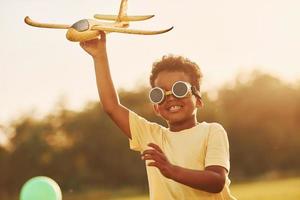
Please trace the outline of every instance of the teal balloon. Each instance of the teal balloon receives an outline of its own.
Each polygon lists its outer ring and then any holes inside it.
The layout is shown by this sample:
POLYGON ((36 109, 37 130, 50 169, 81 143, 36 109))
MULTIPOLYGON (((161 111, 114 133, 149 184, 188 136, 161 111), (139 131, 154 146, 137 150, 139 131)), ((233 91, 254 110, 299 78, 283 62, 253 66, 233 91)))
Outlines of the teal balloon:
POLYGON ((26 182, 23 186, 21 190, 20 196, 20 200, 62 200, 62 194, 59 186, 55 181, 48 177, 42 176, 38 176, 40 177, 36 177, 32 178, 26 182))

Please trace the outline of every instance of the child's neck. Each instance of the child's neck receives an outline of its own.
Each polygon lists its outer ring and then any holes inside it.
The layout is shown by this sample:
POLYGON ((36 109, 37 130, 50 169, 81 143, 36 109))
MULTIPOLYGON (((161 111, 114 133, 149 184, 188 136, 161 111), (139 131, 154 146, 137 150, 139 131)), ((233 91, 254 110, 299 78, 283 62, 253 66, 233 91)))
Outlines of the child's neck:
POLYGON ((168 123, 169 129, 169 130, 173 132, 177 132, 187 129, 191 128, 197 125, 198 123, 196 117, 192 119, 187 121, 172 123, 168 123))

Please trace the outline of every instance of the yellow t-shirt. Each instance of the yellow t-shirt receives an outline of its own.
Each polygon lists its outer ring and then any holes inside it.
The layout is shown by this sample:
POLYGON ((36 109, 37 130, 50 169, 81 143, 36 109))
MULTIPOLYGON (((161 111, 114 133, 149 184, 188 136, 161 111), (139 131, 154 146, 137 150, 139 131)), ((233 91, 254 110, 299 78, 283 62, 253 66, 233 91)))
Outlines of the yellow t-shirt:
MULTIPOLYGON (((178 166, 190 169, 199 170, 204 170, 206 166, 217 165, 224 167, 229 171, 230 166, 229 159, 229 146, 226 132, 220 124, 203 122, 194 127, 178 132, 173 132, 158 124, 150 122, 131 111, 129 115, 130 131, 131 131, 130 148, 133 150, 142 152, 143 151, 150 148, 147 144, 152 143, 158 144, 170 162, 171 163, 178 166)), ((164 177, 156 167, 148 167, 146 164, 150 196, 150 200, 231 200, 235 198, 230 195, 229 187, 230 181, 228 177, 226 178, 226 182, 223 190, 219 193, 210 193, 193 188, 164 177)))

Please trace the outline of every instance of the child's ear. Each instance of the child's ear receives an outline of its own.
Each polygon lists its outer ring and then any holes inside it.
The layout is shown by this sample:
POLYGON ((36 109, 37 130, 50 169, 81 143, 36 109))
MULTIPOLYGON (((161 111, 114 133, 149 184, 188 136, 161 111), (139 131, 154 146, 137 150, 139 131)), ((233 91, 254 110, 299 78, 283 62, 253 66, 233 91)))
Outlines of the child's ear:
POLYGON ((156 115, 160 117, 161 116, 159 111, 158 106, 157 104, 153 104, 153 109, 156 115))
POLYGON ((196 98, 196 107, 199 108, 203 108, 204 107, 204 103, 202 99, 203 98, 197 97, 196 98))

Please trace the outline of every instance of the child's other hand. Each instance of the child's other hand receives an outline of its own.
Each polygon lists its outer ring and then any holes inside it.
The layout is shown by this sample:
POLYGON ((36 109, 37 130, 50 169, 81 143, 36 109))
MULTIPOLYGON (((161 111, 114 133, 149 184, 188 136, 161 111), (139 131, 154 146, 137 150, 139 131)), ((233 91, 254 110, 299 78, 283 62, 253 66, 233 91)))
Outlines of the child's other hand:
POLYGON ((148 166, 153 166, 158 168, 163 175, 167 178, 171 178, 172 176, 174 166, 170 163, 159 146, 153 143, 151 143, 147 146, 154 148, 152 149, 148 149, 143 152, 141 156, 142 156, 142 160, 151 160, 154 162, 150 162, 149 161, 148 166))
POLYGON ((87 41, 84 42, 80 42, 80 46, 89 54, 95 59, 95 58, 100 57, 104 54, 102 53, 106 54, 106 35, 102 30, 100 33, 101 38, 97 38, 87 41))

